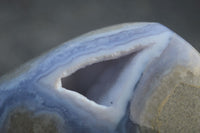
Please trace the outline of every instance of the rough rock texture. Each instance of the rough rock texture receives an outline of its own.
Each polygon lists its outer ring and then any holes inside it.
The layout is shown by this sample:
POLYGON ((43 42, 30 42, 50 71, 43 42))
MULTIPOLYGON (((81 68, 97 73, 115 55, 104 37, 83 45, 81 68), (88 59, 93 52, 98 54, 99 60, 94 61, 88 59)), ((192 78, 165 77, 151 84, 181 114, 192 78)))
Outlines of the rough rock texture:
MULTIPOLYGON (((11 111, 7 117, 8 117, 7 122, 6 122, 4 131, 7 133, 65 133, 63 132, 64 124, 62 118, 61 118, 57 115, 53 113, 41 112, 40 112, 36 114, 33 111, 25 109, 24 107, 20 107, 17 109, 15 109, 11 111)), ((70 133, 70 129, 68 129, 67 133, 70 133)))
POLYGON ((161 56, 162 60, 155 60, 152 64, 147 71, 148 75, 144 73, 144 78, 142 79, 137 88, 133 97, 131 107, 131 116, 133 121, 139 124, 141 128, 141 132, 145 132, 145 126, 157 132, 165 133, 166 132, 174 133, 181 132, 196 132, 200 131, 200 127, 198 126, 200 122, 200 114, 199 116, 200 109, 200 105, 199 101, 200 97, 200 67, 199 60, 200 62, 199 54, 193 48, 187 47, 187 43, 180 40, 174 39, 172 37, 172 42, 161 56), (153 67, 152 66, 156 64, 158 65, 153 67), (165 54, 169 52, 171 54, 165 54), (167 62, 170 60, 171 63, 167 62))

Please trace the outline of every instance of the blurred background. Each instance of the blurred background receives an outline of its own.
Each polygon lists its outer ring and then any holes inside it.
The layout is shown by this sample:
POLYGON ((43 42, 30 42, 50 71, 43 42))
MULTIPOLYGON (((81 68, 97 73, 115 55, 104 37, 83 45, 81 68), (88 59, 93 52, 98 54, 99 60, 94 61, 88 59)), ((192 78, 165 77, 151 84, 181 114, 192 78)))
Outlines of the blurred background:
POLYGON ((200 52, 200 0, 0 0, 0 76, 12 70, 27 61, 66 41, 89 31, 116 24, 127 22, 136 22, 140 21, 157 22, 162 23, 180 35, 189 42, 200 52))

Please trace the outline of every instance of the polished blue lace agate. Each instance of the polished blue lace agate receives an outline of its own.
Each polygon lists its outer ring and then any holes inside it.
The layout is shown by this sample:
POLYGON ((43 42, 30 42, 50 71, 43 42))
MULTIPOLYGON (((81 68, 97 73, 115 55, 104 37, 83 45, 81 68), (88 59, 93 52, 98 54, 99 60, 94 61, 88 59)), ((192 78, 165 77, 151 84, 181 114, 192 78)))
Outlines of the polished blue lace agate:
POLYGON ((90 32, 67 42, 16 69, 14 72, 1 77, 0 82, 0 133, 119 133, 152 132, 188 132, 196 132, 200 131, 200 119, 199 115, 200 107, 200 57, 198 52, 187 42, 175 33, 159 23, 126 23, 90 32))

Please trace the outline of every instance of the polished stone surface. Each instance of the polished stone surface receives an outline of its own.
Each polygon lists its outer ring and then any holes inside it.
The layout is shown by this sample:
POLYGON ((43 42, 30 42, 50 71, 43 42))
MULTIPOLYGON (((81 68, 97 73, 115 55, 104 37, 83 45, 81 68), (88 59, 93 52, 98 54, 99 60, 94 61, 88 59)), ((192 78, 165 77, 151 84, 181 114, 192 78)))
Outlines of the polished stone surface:
POLYGON ((121 133, 144 132, 196 132, 200 130, 198 125, 200 121, 199 112, 200 107, 198 103, 200 86, 200 57, 198 52, 187 42, 163 25, 156 23, 126 23, 90 32, 67 42, 43 55, 29 62, 14 72, 4 76, 0 80, 0 132, 11 133, 24 133, 28 132, 33 133, 57 133, 121 133))

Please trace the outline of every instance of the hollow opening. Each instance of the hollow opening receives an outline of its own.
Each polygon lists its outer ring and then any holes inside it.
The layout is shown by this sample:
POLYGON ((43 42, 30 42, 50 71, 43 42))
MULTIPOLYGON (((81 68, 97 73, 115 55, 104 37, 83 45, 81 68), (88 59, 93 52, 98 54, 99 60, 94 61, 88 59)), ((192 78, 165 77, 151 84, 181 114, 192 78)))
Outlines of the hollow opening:
POLYGON ((115 101, 112 100, 112 98, 107 98, 107 94, 112 87, 117 81, 117 79, 123 71, 126 65, 129 61, 131 59, 135 56, 135 53, 133 53, 116 59, 105 61, 104 61, 87 66, 84 68, 77 70, 76 72, 69 76, 61 79, 63 89, 64 88, 70 90, 75 91, 81 94, 91 100, 95 101, 96 103, 108 106, 112 105, 115 101), (110 99, 108 100, 105 104, 105 99, 110 99))

